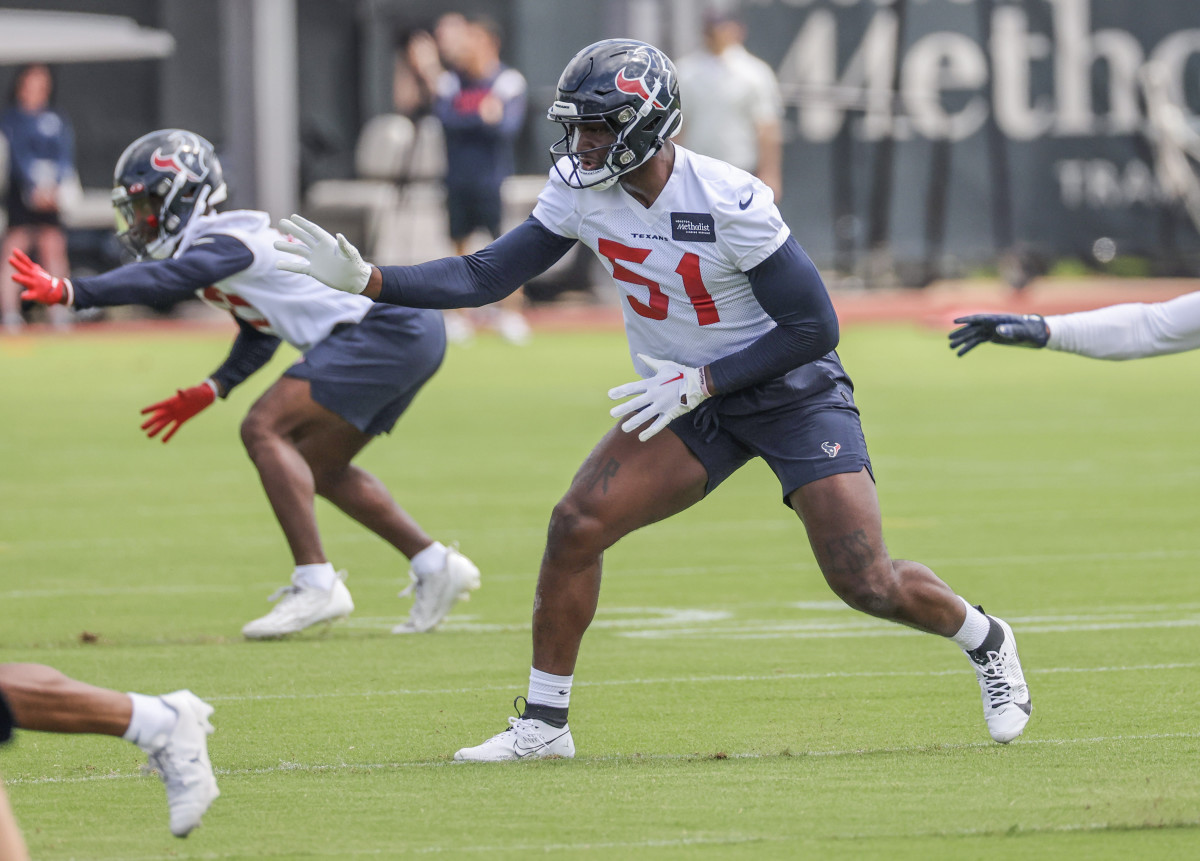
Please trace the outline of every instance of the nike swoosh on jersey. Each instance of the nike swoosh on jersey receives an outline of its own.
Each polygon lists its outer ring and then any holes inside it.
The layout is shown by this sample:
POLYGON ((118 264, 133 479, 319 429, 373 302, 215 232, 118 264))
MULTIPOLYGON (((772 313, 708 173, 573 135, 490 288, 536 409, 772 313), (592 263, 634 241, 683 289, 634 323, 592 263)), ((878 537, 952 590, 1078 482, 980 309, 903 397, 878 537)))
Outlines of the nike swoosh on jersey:
POLYGON ((748 208, 752 201, 754 197, 753 191, 751 194, 744 202, 739 200, 738 205, 740 210, 744 210, 748 208))

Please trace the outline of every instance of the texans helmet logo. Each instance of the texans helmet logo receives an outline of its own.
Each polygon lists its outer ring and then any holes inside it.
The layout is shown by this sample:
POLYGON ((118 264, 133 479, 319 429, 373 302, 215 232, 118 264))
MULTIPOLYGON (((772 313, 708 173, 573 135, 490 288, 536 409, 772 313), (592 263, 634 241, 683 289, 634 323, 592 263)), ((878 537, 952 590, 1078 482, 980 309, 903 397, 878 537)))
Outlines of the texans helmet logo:
POLYGON ((832 443, 827 441, 821 443, 822 450, 831 458, 835 457, 841 449, 840 443, 832 443))
MULTIPOLYGON (((628 64, 618 71, 615 80, 615 85, 618 90, 624 93, 640 96, 644 100, 651 100, 651 87, 646 80, 646 76, 651 72, 651 65, 650 58, 646 52, 640 51, 635 53, 628 64), (644 66, 643 70, 635 77, 629 77, 625 71, 635 64, 644 66)), ((666 107, 656 98, 652 101, 655 108, 662 109, 666 107)))
POLYGON ((150 159, 152 166, 159 170, 182 174, 191 182, 200 182, 208 172, 208 167, 203 162, 204 156, 198 141, 188 135, 173 135, 170 139, 175 148, 169 153, 164 153, 162 146, 155 150, 150 159))

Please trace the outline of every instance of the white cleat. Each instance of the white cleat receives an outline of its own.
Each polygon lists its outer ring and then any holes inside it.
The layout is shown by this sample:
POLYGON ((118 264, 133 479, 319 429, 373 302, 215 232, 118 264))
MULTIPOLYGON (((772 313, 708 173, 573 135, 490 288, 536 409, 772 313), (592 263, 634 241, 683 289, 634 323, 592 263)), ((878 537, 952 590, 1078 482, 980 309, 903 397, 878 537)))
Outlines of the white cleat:
POLYGON ((176 714, 178 720, 160 748, 149 755, 149 767, 157 772, 165 785, 169 809, 169 825, 172 835, 183 838, 199 825, 203 816, 220 793, 213 772, 207 749, 207 736, 214 731, 209 721, 213 708, 186 689, 159 697, 176 714))
POLYGON ((264 639, 275 638, 300 631, 313 625, 346 617, 354 610, 353 600, 343 581, 345 577, 345 571, 338 573, 338 579, 330 590, 324 590, 291 584, 278 590, 268 599, 279 603, 267 614, 246 624, 241 631, 247 639, 264 639))
POLYGON ((1007 744, 1021 735, 1031 715, 1031 698, 1020 663, 1012 629, 1004 620, 995 619, 1005 634, 998 650, 966 652, 976 671, 981 691, 984 716, 993 740, 1007 744))
POLYGON ((399 596, 415 595, 409 619, 393 628, 391 633, 400 634, 429 632, 441 623, 455 603, 461 600, 469 600, 470 592, 479 588, 481 581, 479 569, 455 547, 448 547, 444 568, 420 579, 410 570, 411 584, 399 596))
POLYGON ((453 759, 459 762, 491 762, 546 758, 551 757, 574 758, 575 748, 568 724, 558 728, 537 719, 528 719, 521 717, 508 717, 509 728, 477 746, 458 750, 453 759))

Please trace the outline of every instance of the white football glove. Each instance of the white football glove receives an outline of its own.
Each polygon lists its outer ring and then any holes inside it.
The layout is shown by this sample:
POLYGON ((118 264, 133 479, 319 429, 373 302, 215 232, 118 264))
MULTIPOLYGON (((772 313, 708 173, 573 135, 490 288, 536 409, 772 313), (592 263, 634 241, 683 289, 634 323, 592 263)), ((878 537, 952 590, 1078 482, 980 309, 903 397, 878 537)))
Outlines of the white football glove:
POLYGON ((340 233, 335 237, 319 226, 294 213, 290 218, 281 219, 279 229, 286 234, 290 234, 296 241, 279 240, 274 243, 275 249, 287 255, 276 262, 277 268, 310 276, 330 287, 349 293, 360 294, 365 290, 372 273, 372 266, 363 260, 358 250, 340 233))
POLYGON ((638 435, 639 440, 645 442, 667 426, 671 421, 693 409, 710 396, 704 391, 700 370, 638 353, 639 358, 656 373, 653 377, 632 382, 611 389, 608 394, 611 399, 616 400, 634 395, 638 396, 613 408, 609 413, 614 417, 619 418, 632 413, 636 413, 621 425, 623 431, 630 432, 653 419, 652 423, 638 435))

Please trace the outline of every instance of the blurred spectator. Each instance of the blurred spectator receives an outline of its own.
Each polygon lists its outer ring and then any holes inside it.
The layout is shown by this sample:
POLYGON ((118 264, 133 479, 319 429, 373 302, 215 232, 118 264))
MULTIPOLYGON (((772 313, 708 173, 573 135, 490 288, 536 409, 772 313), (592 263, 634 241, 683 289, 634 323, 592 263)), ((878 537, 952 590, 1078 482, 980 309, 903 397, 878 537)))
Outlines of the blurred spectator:
MULTIPOLYGON (((500 61, 501 35, 497 24, 488 17, 467 18, 456 13, 441 16, 432 36, 417 34, 409 41, 409 60, 432 97, 432 110, 443 125, 446 144, 447 170, 445 179, 450 236, 457 254, 467 254, 470 235, 482 228, 494 239, 501 233, 501 184, 514 170, 514 144, 525 118, 527 85, 523 75, 500 61)), ((482 311, 483 319, 512 343, 525 343, 530 337, 529 327, 519 310, 524 298, 519 292, 482 311)), ((472 325, 460 315, 447 315, 448 337, 460 342, 470 337, 472 325)))
POLYGON ((730 12, 709 11, 704 18, 704 49, 681 58, 677 65, 682 103, 686 106, 686 116, 680 140, 687 147, 699 153, 723 160, 755 175, 771 188, 778 202, 782 194, 781 151, 783 106, 777 78, 769 65, 748 52, 744 46, 746 30, 741 20, 730 12))
MULTIPOLYGON (((70 123, 51 107, 55 83, 49 67, 43 64, 31 64, 21 68, 15 77, 8 108, 0 118, 0 131, 8 141, 10 168, 7 198, 7 231, 0 246, 0 316, 5 332, 19 331, 24 322, 20 312, 19 287, 13 282, 7 261, 14 249, 32 252, 46 270, 56 277, 64 277, 68 270, 66 237, 60 222, 61 189, 74 173, 74 139, 70 123)), ((50 311, 51 322, 64 326, 70 318, 66 308, 55 308, 50 311)))

